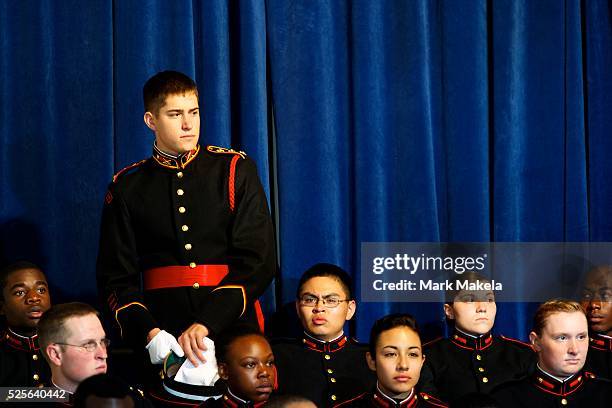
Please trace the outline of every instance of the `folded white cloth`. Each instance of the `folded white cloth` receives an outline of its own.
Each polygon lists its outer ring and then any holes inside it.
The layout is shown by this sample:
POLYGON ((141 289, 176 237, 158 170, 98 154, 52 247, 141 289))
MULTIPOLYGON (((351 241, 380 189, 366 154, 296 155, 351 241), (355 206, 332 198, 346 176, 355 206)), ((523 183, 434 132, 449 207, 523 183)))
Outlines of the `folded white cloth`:
POLYGON ((207 337, 204 338, 204 343, 207 349, 203 354, 204 355, 205 363, 199 363, 196 368, 188 359, 182 364, 174 378, 174 381, 195 385, 213 386, 215 382, 219 379, 217 363, 215 356, 215 347, 214 342, 207 337))
POLYGON ((184 352, 177 341, 174 336, 162 329, 160 332, 156 334, 146 346, 147 351, 148 350, 151 363, 156 364, 161 364, 165 358, 171 351, 180 357, 184 357, 184 352))

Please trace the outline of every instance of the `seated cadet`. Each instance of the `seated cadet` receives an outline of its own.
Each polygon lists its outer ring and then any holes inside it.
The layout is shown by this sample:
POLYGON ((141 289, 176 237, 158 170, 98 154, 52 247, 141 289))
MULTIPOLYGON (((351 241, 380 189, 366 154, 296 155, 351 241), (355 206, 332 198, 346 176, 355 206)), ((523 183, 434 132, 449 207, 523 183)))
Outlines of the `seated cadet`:
POLYGON ((237 325, 221 333, 216 340, 216 356, 220 378, 226 382, 227 388, 222 398, 215 400, 206 400, 201 407, 246 408, 256 408, 265 405, 273 390, 276 380, 276 373, 273 353, 269 343, 259 331, 249 326, 243 325, 237 325))
POLYGON ((98 312, 92 307, 83 303, 74 302, 52 306, 40 319, 38 329, 40 345, 43 355, 51 367, 51 380, 49 385, 69 393, 71 398, 80 383, 87 378, 107 371, 107 348, 110 344, 98 316, 98 312))
POLYGON ((118 378, 107 374, 97 374, 82 381, 79 385, 74 395, 74 408, 98 408, 102 407, 123 408, 146 408, 154 406, 150 402, 143 397, 142 391, 134 388, 118 378))
MULTIPOLYGON (((444 305, 444 311, 448 320, 454 321, 454 332, 450 338, 438 339, 424 345, 424 351, 427 356, 421 377, 421 389, 432 394, 445 401, 452 403, 458 398, 465 394, 476 392, 488 394, 496 385, 525 375, 535 361, 535 355, 529 345, 503 336, 493 336, 491 332, 496 316, 495 294, 491 291, 448 290, 446 294, 447 301, 444 305)), ((453 284, 453 288, 457 288, 456 281, 487 282, 487 279, 471 271, 458 276, 453 284)))
POLYGON ((444 403, 425 393, 418 393, 416 388, 425 357, 422 352, 420 337, 415 319, 407 314, 391 314, 376 321, 371 330, 369 348, 366 356, 369 368, 375 372, 378 380, 375 389, 337 405, 339 407, 379 407, 383 408, 400 407, 448 407, 444 403))
POLYGON ((43 386, 50 378, 50 371, 40 352, 37 330, 38 323, 43 313, 49 309, 51 302, 46 277, 39 267, 29 262, 22 261, 11 264, 0 271, 1 296, 0 301, 0 312, 5 316, 7 326, 0 336, 0 386, 23 386, 34 387, 43 386))
POLYGON ((497 400, 501 407, 521 408, 572 407, 610 407, 612 400, 612 382, 606 379, 596 378, 594 374, 583 370, 588 350, 588 325, 584 311, 578 303, 564 300, 551 300, 541 305, 535 313, 533 330, 528 337, 537 353, 537 367, 535 371, 522 379, 509 382, 498 387, 492 394, 497 400))
POLYGON ((583 288, 583 294, 581 304, 586 311, 589 324, 590 334, 590 345, 586 363, 586 368, 594 373, 598 376, 612 379, 612 266, 607 265, 597 267, 593 269, 587 274, 583 288))
POLYGON ((273 349, 277 364, 279 392, 304 396, 320 407, 328 407, 350 398, 357 393, 369 390, 375 384, 375 377, 368 368, 365 359, 367 348, 346 337, 343 331, 344 324, 353 317, 356 309, 356 303, 352 296, 350 278, 346 272, 337 266, 329 264, 317 264, 306 271, 298 283, 296 309, 304 330, 303 338, 282 340, 273 343, 273 349))

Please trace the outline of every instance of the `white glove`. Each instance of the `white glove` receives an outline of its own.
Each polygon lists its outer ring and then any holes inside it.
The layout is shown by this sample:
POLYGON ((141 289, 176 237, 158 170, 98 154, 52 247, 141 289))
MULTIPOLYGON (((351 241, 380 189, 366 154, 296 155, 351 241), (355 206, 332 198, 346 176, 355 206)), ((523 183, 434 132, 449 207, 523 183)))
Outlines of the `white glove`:
POLYGON ((215 356, 215 343, 206 336, 203 340, 207 349, 204 353, 205 363, 201 363, 195 368, 188 358, 181 366, 174 378, 175 381, 188 384, 209 386, 213 386, 219 378, 217 364, 215 356))
POLYGON ((147 351, 148 350, 151 363, 156 364, 161 364, 167 355, 172 351, 179 357, 184 357, 184 352, 175 338, 175 337, 164 330, 162 330, 156 334, 146 346, 147 351))

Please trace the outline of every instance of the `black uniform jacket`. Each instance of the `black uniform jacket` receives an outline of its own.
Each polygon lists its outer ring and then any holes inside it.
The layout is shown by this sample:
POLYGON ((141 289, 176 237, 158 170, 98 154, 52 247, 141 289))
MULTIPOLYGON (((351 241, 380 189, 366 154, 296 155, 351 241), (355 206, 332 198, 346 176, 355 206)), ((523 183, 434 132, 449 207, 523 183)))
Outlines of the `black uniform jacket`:
POLYGON ((273 341, 272 345, 277 371, 278 392, 284 394, 290 394, 303 396, 311 400, 319 407, 329 407, 346 400, 362 392, 372 389, 376 382, 375 373, 368 368, 365 357, 367 346, 359 344, 355 341, 343 336, 331 342, 324 342, 305 334, 302 339, 282 339, 273 341))
POLYGON ((609 408, 612 403, 612 382, 606 379, 597 378, 594 374, 586 371, 580 371, 564 381, 560 381, 538 368, 534 373, 522 379, 509 382, 498 387, 492 394, 502 408, 527 408, 532 407, 536 408, 569 407, 592 408, 609 408))
POLYGON ((228 392, 223 395, 222 398, 216 399, 211 399, 206 401, 202 403, 201 407, 206 408, 257 408, 264 407, 267 401, 256 403, 250 401, 246 401, 241 399, 228 391, 228 392))
POLYGON ((592 372, 598 377, 603 377, 612 380, 612 337, 596 333, 590 333, 590 343, 585 368, 588 371, 592 372))
POLYGON ((337 405, 337 407, 344 407, 348 408, 352 407, 377 408, 402 408, 425 407, 448 407, 446 404, 432 396, 422 392, 418 393, 414 389, 408 397, 401 401, 396 400, 388 396, 380 390, 377 385, 374 392, 364 393, 352 399, 337 405))
POLYGON ((488 394, 496 386, 504 382, 523 377, 535 365, 536 355, 528 344, 502 336, 494 336, 490 333, 476 337, 455 330, 454 334, 449 338, 439 339, 424 345, 425 362, 419 382, 420 389, 450 403, 463 395, 474 392, 478 392, 488 394))
POLYGON ((30 387, 41 387, 50 380, 50 368, 41 353, 38 343, 38 336, 36 335, 29 337, 21 336, 8 328, 1 333, 0 344, 0 386, 7 387, 11 386, 30 387))
POLYGON ((272 280, 276 267, 273 228, 264 191, 257 175, 255 164, 241 152, 210 146, 204 149, 199 147, 176 158, 167 155, 155 148, 153 157, 126 168, 116 175, 107 192, 103 211, 97 268, 98 288, 107 301, 125 339, 134 345, 145 346, 147 332, 158 326, 176 336, 195 322, 203 323, 214 336, 239 318, 256 321, 253 305, 272 280))

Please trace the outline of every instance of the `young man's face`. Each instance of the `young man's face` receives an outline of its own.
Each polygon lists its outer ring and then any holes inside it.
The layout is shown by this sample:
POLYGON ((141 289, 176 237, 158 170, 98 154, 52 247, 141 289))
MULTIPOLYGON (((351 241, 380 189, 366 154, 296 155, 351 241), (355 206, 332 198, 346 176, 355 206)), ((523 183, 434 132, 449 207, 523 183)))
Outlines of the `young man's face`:
POLYGON ((551 375, 559 377, 568 377, 580 371, 584 365, 589 345, 587 320, 583 312, 574 312, 570 313, 560 312, 549 316, 540 336, 534 332, 530 332, 530 340, 538 354, 538 361, 541 368, 551 375))
POLYGON ((23 269, 11 273, 8 277, 6 285, 3 289, 3 293, 2 312, 5 316, 9 327, 16 329, 25 334, 34 332, 43 313, 49 309, 51 304, 46 277, 39 269, 23 269))
POLYGON ((488 333, 492 328, 494 324, 496 313, 496 305, 493 292, 479 292, 461 291, 455 298, 453 303, 444 305, 445 314, 450 319, 455 321, 455 326, 463 332, 474 335, 480 335, 488 333))
POLYGON ((299 300, 296 301, 296 305, 297 313, 306 332, 316 338, 325 341, 333 340, 340 336, 343 332, 343 327, 346 321, 351 319, 355 312, 356 304, 354 300, 347 300, 348 295, 339 281, 333 277, 328 277, 324 276, 311 278, 303 284, 300 290, 300 299, 307 297, 319 298, 315 305, 306 306, 299 300), (340 300, 337 306, 333 308, 323 304, 322 299, 335 299, 340 300))
POLYGON ((612 336, 612 268, 608 267, 602 267, 591 271, 587 276, 584 284, 583 293, 581 304, 586 311, 589 324, 591 329, 595 332, 607 335, 612 336))
POLYGON ((256 402, 267 401, 272 392, 276 377, 274 358, 270 345, 264 338, 258 335, 250 335, 239 338, 232 342, 228 348, 225 363, 219 363, 219 373, 221 378, 227 381, 229 389, 237 396, 245 400, 256 402))
POLYGON ((371 370, 376 371, 379 386, 387 395, 395 395, 408 392, 416 385, 419 379, 422 366, 424 362, 424 357, 422 353, 421 342, 419 336, 412 330, 405 326, 399 326, 381 333, 377 341, 375 358, 368 352, 366 355, 368 365, 371 370))
POLYGON ((194 91, 184 94, 175 94, 167 96, 164 106, 160 108, 159 113, 156 115, 151 112, 146 112, 144 116, 144 120, 147 126, 155 132, 157 147, 163 151, 175 155, 181 154, 195 148, 198 142, 200 129, 200 120, 198 99, 194 91))
POLYGON ((98 317, 92 313, 84 316, 72 317, 65 321, 64 326, 68 335, 64 343, 71 345, 53 345, 47 346, 56 348, 57 352, 57 369, 53 371, 53 379, 62 383, 55 383, 68 388, 76 388, 84 379, 97 374, 106 373, 107 369, 107 351, 105 346, 101 345, 101 341, 107 337, 98 317), (90 352, 80 346, 93 342, 97 343, 95 350, 90 352), (56 379, 56 374, 61 377, 56 379))

